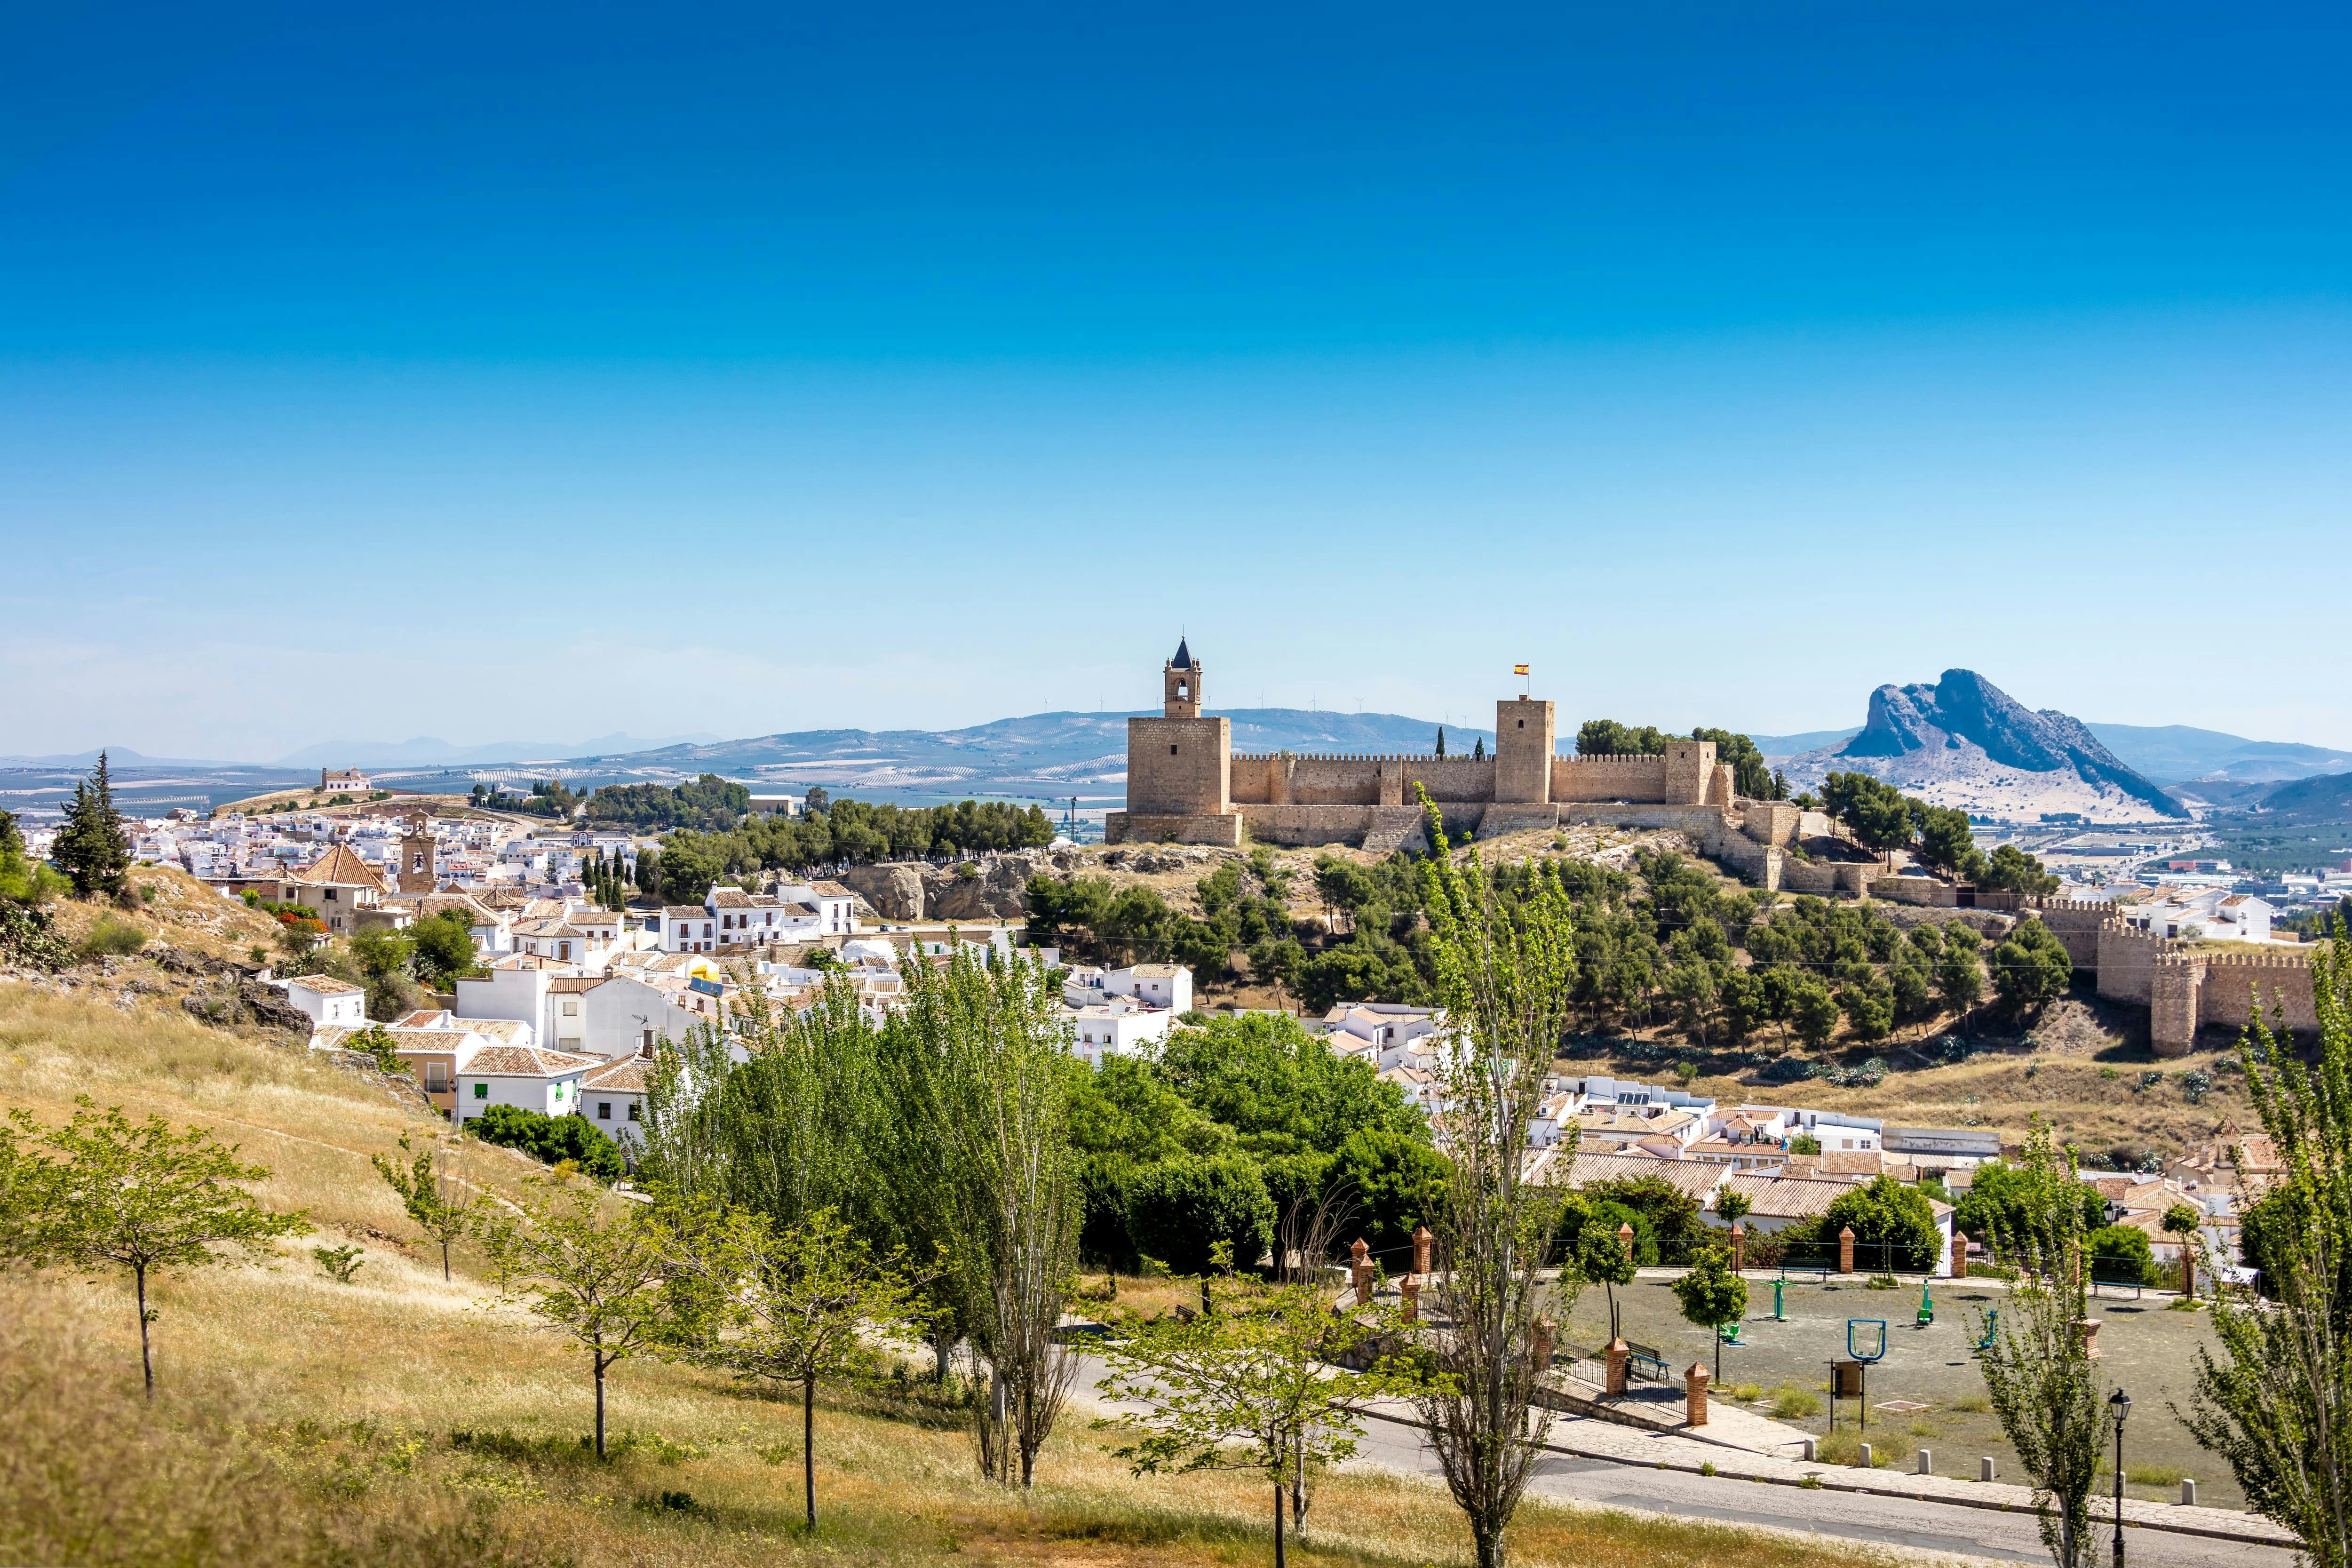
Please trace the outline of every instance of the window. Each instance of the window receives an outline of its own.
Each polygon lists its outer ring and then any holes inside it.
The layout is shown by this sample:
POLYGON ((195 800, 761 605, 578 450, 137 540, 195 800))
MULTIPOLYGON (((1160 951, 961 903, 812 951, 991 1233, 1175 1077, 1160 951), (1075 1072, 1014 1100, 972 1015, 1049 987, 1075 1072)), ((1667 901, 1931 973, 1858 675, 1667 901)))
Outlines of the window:
POLYGON ((338 897, 338 890, 332 888, 329 888, 323 890, 322 899, 327 901, 336 901, 338 897))
POLYGON ((626 1106, 626 1119, 632 1122, 640 1121, 640 1106, 638 1102, 633 1101, 626 1106))
POLYGON ((1524 729, 1526 721, 1522 719, 1517 721, 1517 727, 1520 729, 1524 729))
POLYGON ((478 1081, 472 1085, 472 1097, 478 1100, 487 1100, 488 1094, 488 1086, 486 1082, 478 1081))
POLYGON ((566 997, 563 1001, 562 1010, 564 1016, 577 1016, 579 1012, 579 1004, 576 997, 566 997))
POLYGON ((608 1101, 599 1101, 597 1108, 597 1119, 601 1121, 611 1121, 612 1103, 608 1101))
POLYGON ((446 1092, 448 1087, 447 1077, 447 1064, 438 1061, 428 1061, 425 1066, 425 1089, 431 1093, 446 1092))
POLYGON ((1178 746, 1171 742, 1171 756, 1178 755, 1178 746))

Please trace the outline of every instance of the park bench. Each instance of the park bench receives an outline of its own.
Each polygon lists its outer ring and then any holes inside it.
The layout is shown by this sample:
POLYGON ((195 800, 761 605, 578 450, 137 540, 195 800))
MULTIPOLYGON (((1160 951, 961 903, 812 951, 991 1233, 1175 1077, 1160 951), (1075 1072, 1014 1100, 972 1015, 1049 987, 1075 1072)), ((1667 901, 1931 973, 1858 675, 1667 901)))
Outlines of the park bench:
POLYGON ((1629 1373, 1653 1381, 1668 1381, 1669 1368, 1664 1357, 1655 1347, 1633 1342, 1627 1342, 1629 1373))

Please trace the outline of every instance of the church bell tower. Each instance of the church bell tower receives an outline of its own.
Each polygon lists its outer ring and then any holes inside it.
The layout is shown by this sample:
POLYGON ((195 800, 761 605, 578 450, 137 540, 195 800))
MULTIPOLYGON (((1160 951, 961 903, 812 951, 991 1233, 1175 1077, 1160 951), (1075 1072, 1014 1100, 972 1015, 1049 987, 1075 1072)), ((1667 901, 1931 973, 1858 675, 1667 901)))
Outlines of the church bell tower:
POLYGON ((1201 686, 1202 668, 1191 654, 1186 640, 1180 637, 1180 644, 1173 658, 1163 667, 1163 716, 1168 719, 1198 719, 1202 716, 1202 700, 1201 686))

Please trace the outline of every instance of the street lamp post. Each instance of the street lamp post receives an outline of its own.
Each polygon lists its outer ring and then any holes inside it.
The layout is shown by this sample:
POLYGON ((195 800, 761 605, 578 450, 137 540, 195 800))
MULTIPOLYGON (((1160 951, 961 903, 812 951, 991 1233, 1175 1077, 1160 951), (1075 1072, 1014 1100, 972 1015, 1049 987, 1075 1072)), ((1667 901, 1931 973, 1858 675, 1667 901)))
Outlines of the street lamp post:
POLYGON ((2131 1409, 2132 1401, 2119 1386, 2112 1394, 2107 1404, 2115 1430, 2114 1493, 2115 1510, 2113 1556, 2114 1568, 2125 1568, 2125 1552, 2123 1510, 2124 1492, 2124 1470, 2122 1458, 2122 1440, 2124 1426, 2131 1409))

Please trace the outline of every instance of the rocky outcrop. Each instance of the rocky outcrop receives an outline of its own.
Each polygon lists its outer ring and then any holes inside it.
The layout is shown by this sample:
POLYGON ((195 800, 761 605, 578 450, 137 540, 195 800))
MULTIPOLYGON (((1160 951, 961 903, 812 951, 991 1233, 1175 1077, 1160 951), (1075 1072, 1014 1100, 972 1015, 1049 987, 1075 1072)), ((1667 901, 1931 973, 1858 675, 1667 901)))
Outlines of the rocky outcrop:
POLYGON ((885 863, 851 868, 839 879, 866 900, 880 920, 897 922, 920 921, 926 918, 925 871, 930 868, 905 863, 885 863))
POLYGON ((931 921, 992 921, 1022 918, 1027 913, 1026 882, 1040 868, 1025 856, 1010 856, 941 868, 935 879, 927 879, 926 900, 931 921))

